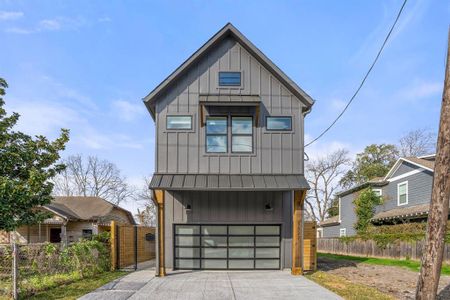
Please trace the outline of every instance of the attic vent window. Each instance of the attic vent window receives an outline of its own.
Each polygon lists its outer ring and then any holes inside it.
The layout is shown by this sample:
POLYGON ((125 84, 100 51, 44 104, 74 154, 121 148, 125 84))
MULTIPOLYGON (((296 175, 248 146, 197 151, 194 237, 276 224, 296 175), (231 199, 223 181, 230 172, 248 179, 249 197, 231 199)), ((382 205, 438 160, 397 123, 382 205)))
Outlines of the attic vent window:
POLYGON ((219 72, 219 86, 241 86, 241 72, 219 72))

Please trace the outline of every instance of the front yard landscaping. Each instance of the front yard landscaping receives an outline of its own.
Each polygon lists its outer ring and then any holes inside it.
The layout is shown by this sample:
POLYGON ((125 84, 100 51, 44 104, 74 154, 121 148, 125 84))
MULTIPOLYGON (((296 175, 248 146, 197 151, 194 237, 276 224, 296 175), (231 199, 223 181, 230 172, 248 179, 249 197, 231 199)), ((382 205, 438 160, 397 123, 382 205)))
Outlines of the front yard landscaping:
POLYGON ((106 272, 95 277, 82 279, 71 283, 70 284, 60 285, 42 292, 35 294, 27 299, 76 299, 110 282, 127 274, 127 272, 116 271, 118 272, 106 272))
MULTIPOLYGON (((310 279, 333 291, 346 299, 414 299, 417 280, 420 263, 415 261, 347 256, 318 253, 318 271, 306 276, 310 279)), ((450 267, 447 265, 442 268, 442 274, 439 287, 438 299, 450 299, 450 275, 450 267)))

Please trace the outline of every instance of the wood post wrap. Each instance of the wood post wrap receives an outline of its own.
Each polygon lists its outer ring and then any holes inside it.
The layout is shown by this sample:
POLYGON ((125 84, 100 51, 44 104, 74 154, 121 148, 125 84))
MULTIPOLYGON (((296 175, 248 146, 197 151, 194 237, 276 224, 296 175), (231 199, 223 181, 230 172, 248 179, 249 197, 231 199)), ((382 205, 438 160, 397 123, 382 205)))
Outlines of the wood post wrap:
POLYGON ((117 266, 117 255, 116 232, 116 225, 115 221, 111 221, 110 228, 110 237, 111 257, 111 270, 114 271, 116 270, 117 266))
POLYGON ((158 276, 162 277, 166 275, 165 264, 165 251, 164 238, 165 234, 164 221, 164 190, 154 190, 154 200, 157 205, 158 209, 158 265, 159 267, 158 272, 158 276))
POLYGON ((303 228, 302 224, 303 212, 304 200, 306 195, 306 191, 302 190, 294 191, 293 216, 292 246, 292 267, 291 271, 292 275, 302 275, 303 271, 302 264, 303 266, 303 228))

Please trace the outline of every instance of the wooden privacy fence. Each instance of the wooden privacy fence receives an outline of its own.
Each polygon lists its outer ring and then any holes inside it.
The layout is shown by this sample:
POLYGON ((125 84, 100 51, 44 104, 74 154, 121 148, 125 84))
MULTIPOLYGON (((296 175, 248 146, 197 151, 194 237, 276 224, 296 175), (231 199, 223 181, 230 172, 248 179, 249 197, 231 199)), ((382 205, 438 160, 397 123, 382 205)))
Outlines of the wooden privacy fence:
POLYGON ((317 264, 317 248, 316 246, 317 242, 316 223, 312 221, 305 221, 304 224, 303 233, 304 237, 303 242, 304 256, 303 267, 304 271, 312 271, 316 270, 317 264))
POLYGON ((112 269, 132 268, 137 269, 137 264, 155 258, 155 228, 151 227, 132 225, 119 225, 112 221, 111 224, 111 265, 112 269))
MULTIPOLYGON (((357 240, 345 242, 340 240, 339 238, 320 238, 317 243, 318 247, 318 252, 327 253, 358 256, 387 258, 420 260, 425 248, 425 241, 407 242, 396 242, 385 247, 381 247, 377 246, 376 242, 372 240, 357 240)), ((450 248, 449 244, 445 244, 444 259, 445 261, 450 262, 450 248)))

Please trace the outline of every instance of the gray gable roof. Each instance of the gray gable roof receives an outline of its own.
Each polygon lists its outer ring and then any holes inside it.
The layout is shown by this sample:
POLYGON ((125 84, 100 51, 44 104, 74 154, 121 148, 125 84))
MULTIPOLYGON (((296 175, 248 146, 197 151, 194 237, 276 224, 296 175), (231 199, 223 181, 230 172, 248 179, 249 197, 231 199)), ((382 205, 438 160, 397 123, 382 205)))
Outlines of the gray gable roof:
POLYGON ((152 91, 147 96, 143 98, 143 100, 153 119, 155 118, 155 103, 160 95, 192 65, 198 60, 202 58, 203 54, 225 38, 231 36, 234 38, 270 72, 283 84, 299 99, 305 104, 306 108, 305 110, 309 110, 315 101, 283 72, 239 31, 230 23, 228 23, 220 30, 199 49, 152 91))

